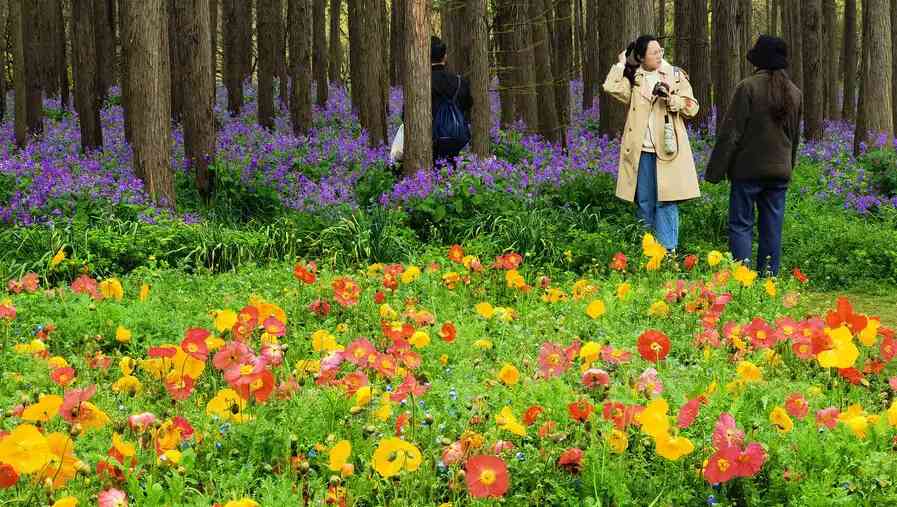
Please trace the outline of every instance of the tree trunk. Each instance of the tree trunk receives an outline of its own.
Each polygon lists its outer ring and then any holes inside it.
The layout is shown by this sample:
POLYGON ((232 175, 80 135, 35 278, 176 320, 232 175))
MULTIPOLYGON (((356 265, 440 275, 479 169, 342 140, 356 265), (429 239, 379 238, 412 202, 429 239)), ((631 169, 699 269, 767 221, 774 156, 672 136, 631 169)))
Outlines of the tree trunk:
MULTIPOLYGON (((624 29, 625 18, 615 17, 604 15, 605 12, 623 12, 623 7, 625 0, 606 0, 599 4, 603 7, 600 12, 595 12, 592 19, 600 21, 599 32, 599 59, 601 65, 598 76, 598 83, 601 83, 613 64, 617 63, 617 55, 628 46, 624 29)), ((599 134, 615 137, 621 133, 626 117, 627 108, 606 93, 601 92, 599 96, 599 134)))
POLYGON ((667 7, 667 3, 666 0, 657 0, 657 6, 656 27, 655 32, 657 37, 660 39, 662 47, 667 47, 668 43, 666 39, 667 7))
POLYGON ((412 175, 422 169, 430 167, 433 162, 431 89, 430 54, 430 0, 406 0, 402 1, 404 23, 403 56, 404 60, 403 67, 405 74, 402 79, 405 99, 404 120, 405 147, 404 151, 403 170, 407 175, 412 175))
POLYGON ((892 49, 891 53, 892 65, 892 72, 890 81, 892 85, 892 101, 893 131, 897 136, 897 0, 892 0, 891 7, 891 21, 892 49))
POLYGON ((840 118, 840 109, 838 103, 839 63, 838 46, 838 22, 837 8, 835 0, 823 0, 822 34, 823 58, 824 73, 825 115, 828 119, 836 120, 840 118))
POLYGON ((181 22, 186 23, 186 20, 179 19, 179 11, 183 0, 168 0, 168 10, 169 16, 168 29, 170 82, 172 83, 170 100, 173 123, 182 123, 184 97, 187 92, 184 86, 177 86, 182 82, 185 63, 181 61, 181 46, 186 43, 181 36, 182 31, 181 22))
POLYGON ((95 4, 92 0, 73 0, 72 8, 73 24, 72 36, 73 56, 73 64, 78 70, 76 85, 77 99, 76 103, 80 126, 82 151, 86 152, 96 149, 101 149, 103 145, 102 131, 100 120, 100 99, 98 93, 96 73, 100 71, 97 66, 97 52, 96 43, 98 39, 95 34, 96 25, 103 21, 96 15, 95 4))
POLYGON ((682 68, 690 69, 688 60, 691 39, 690 35, 691 19, 689 16, 689 9, 691 0, 674 0, 674 24, 675 42, 673 55, 676 65, 682 68))
POLYGON ((754 32, 753 29, 753 4, 752 0, 739 0, 738 9, 738 17, 737 22, 739 38, 739 46, 737 50, 737 60, 740 64, 740 79, 744 79, 753 73, 753 65, 746 59, 746 55, 753 45, 754 32))
POLYGON ((503 129, 509 126, 515 121, 515 94, 518 84, 515 80, 516 70, 514 66, 515 53, 514 46, 514 7, 511 0, 497 0, 495 8, 495 15, 493 23, 494 28, 493 33, 497 43, 497 73, 499 82, 500 104, 500 124, 503 129))
POLYGON ((7 87, 6 82, 7 54, 8 43, 10 35, 10 22, 12 18, 11 8, 11 2, 2 2, 0 5, 0 43, 2 43, 2 47, 0 47, 0 98, 0 124, 5 120, 6 112, 6 95, 7 87))
POLYGON ((284 0, 276 0, 277 17, 274 19, 276 31, 275 38, 276 43, 275 62, 275 74, 277 78, 277 87, 279 94, 279 105, 288 108, 289 100, 289 69, 287 61, 287 33, 288 29, 285 18, 284 4, 284 0))
POLYGON ((567 143, 566 130, 571 120, 570 109, 571 105, 570 90, 570 82, 573 72, 572 49, 573 27, 571 23, 572 17, 572 7, 571 0, 556 0, 556 22, 557 45, 556 58, 557 66, 553 67, 556 89, 557 112, 560 128, 558 134, 560 142, 564 147, 567 143))
POLYGON ((595 103, 595 94, 600 93, 599 89, 601 85, 601 73, 605 70, 600 60, 599 51, 599 25, 598 0, 586 0, 586 8, 583 19, 588 20, 589 29, 585 31, 583 70, 583 97, 582 110, 587 111, 593 108, 595 103))
POLYGON ((364 84, 362 79, 361 38, 361 26, 363 21, 358 11, 361 8, 359 4, 361 0, 347 0, 347 9, 349 40, 348 52, 349 54, 349 62, 350 86, 352 107, 358 116, 360 122, 363 122, 362 118, 367 111, 363 111, 362 102, 364 84))
MULTIPOLYGON (((59 96, 63 110, 68 109, 70 101, 70 91, 68 73, 67 40, 66 20, 63 12, 63 8, 61 0, 55 2, 55 10, 52 14, 56 19, 56 28, 60 35, 55 39, 57 46, 53 49, 56 53, 57 72, 59 96)), ((5 23, 0 25, 5 27, 5 23)))
POLYGON ((209 12, 210 14, 210 58, 211 66, 210 70, 211 76, 210 82, 213 101, 213 105, 217 100, 218 61, 218 36, 219 14, 219 0, 210 0, 209 12))
POLYGON ((532 0, 521 0, 515 3, 515 45, 517 49, 517 77, 516 81, 518 88, 516 92, 518 100, 516 109, 520 119, 524 121, 530 132, 537 132, 539 125, 539 113, 536 87, 535 89, 536 77, 533 38, 533 27, 529 20, 529 9, 528 5, 532 0))
POLYGON ((28 0, 13 0, 11 4, 12 10, 10 14, 12 23, 14 44, 15 104, 15 140, 18 147, 24 147, 32 137, 40 136, 43 132, 42 92, 40 86, 40 69, 38 60, 40 53, 40 42, 35 31, 30 29, 29 25, 37 14, 35 10, 37 6, 28 0))
POLYGON ((802 20, 803 16, 802 9, 799 1, 785 2, 788 14, 788 32, 789 56, 791 75, 793 82, 802 90, 804 90, 803 45, 803 39, 802 30, 803 24, 802 20))
POLYGON ((179 34, 182 38, 179 50, 179 60, 182 67, 180 74, 183 80, 183 87, 192 92, 184 94, 184 145, 186 160, 195 172, 195 182, 197 190, 204 200, 208 202, 213 192, 214 182, 209 167, 215 156, 215 143, 216 139, 213 106, 212 85, 208 82, 212 79, 210 20, 210 0, 179 0, 178 5, 179 34))
POLYGON ((34 0, 37 5, 39 15, 29 23, 38 34, 39 46, 40 85, 46 97, 58 96, 58 82, 56 56, 55 48, 57 44, 55 40, 59 35, 55 25, 55 17, 51 14, 56 10, 54 5, 59 0, 34 0))
MULTIPOLYGON (((586 60, 586 33, 584 25, 585 7, 586 0, 574 0, 575 15, 574 18, 574 45, 575 49, 573 79, 584 78, 584 71, 588 63, 586 60)), ((589 28, 592 30, 597 30, 597 26, 589 28)))
POLYGON ((858 69, 857 38, 857 0, 845 0, 845 10, 844 17, 842 65, 843 87, 842 118, 848 121, 854 121, 856 116, 856 95, 857 87, 856 82, 858 69))
POLYGON ((243 105, 243 51, 245 47, 245 41, 240 40, 245 33, 241 25, 247 21, 242 17, 246 14, 240 6, 244 3, 240 0, 222 0, 222 23, 224 43, 224 79, 227 90, 227 109, 233 117, 239 115, 243 105))
POLYGON ((290 98, 290 116, 294 134, 298 136, 304 136, 312 126, 310 89, 311 85, 311 23, 310 0, 288 0, 289 14, 289 56, 291 89, 290 98))
POLYGON ((114 68, 114 31, 108 21, 109 17, 107 0, 94 0, 94 13, 96 17, 93 21, 94 32, 96 40, 97 69, 103 71, 96 74, 96 82, 97 92, 101 105, 108 97, 108 90, 111 85, 112 72, 109 70, 114 68))
POLYGON ((340 23, 341 17, 341 0, 330 0, 330 30, 329 49, 330 53, 329 58, 329 74, 330 82, 339 84, 343 84, 342 74, 341 76, 343 54, 341 40, 341 27, 340 23))
POLYGON ((163 0, 128 1, 128 24, 129 32, 125 38, 128 44, 133 122, 133 159, 135 174, 144 180, 144 189, 157 204, 174 208, 175 196, 170 160, 171 156, 169 57, 167 34, 167 2, 163 0))
MULTIPOLYGON (((467 17, 465 22, 470 38, 470 81, 473 106, 471 122, 472 132, 471 152, 483 158, 487 157, 490 151, 490 139, 491 113, 489 95, 488 29, 487 25, 485 0, 466 0, 466 6, 465 13, 467 17)), ((429 0, 415 0, 424 3, 429 0)))
POLYGON ((890 0, 863 0, 863 33, 861 69, 860 107, 855 135, 854 150, 857 155, 864 144, 871 144, 883 137, 889 143, 893 140, 894 132, 892 100, 890 87, 887 83, 892 83, 892 47, 890 0))
POLYGON ((238 7, 240 14, 241 21, 238 26, 241 32, 239 39, 241 46, 240 50, 241 58, 241 65, 242 81, 251 80, 254 68, 253 56, 254 30, 254 16, 257 15, 257 9, 256 0, 241 0, 238 7))
POLYGON ((405 31, 404 33, 405 13, 404 0, 393 0, 391 8, 390 39, 390 82, 391 86, 401 86, 404 73, 402 68, 405 56, 402 47, 404 43, 405 31))
POLYGON ((693 89, 694 95, 699 105, 699 112, 694 121, 700 128, 705 128, 712 108, 711 97, 711 71, 708 34, 708 17, 707 0, 690 0, 689 8, 690 22, 690 32, 691 42, 688 62, 690 66, 687 70, 693 89))
POLYGON ((824 49, 821 38, 822 26, 821 19, 822 7, 821 0, 802 0, 802 18, 803 74, 808 77, 804 84, 803 96, 804 104, 804 137, 809 140, 821 140, 823 136, 824 94, 824 87, 825 75, 823 71, 821 53, 824 49))
POLYGON ((554 86, 554 78, 551 63, 551 46, 545 16, 545 5, 543 0, 530 0, 529 7, 529 16, 532 21, 534 59, 539 121, 538 128, 540 134, 546 139, 557 144, 561 140, 554 86))
POLYGON ((778 28, 777 19, 779 10, 778 1, 776 0, 766 0, 766 16, 767 26, 766 30, 769 35, 778 35, 778 28))
MULTIPOLYGON (((121 88, 125 139, 128 144, 132 144, 133 138, 133 107, 130 99, 133 87, 130 82, 130 41, 126 38, 130 35, 129 21, 130 17, 129 12, 129 6, 130 0, 119 0, 119 5, 120 27, 122 43, 122 79, 121 88)), ((73 66, 73 71, 76 67, 77 66, 73 66)))
POLYGON ((370 146, 375 147, 387 142, 386 121, 386 103, 384 95, 384 87, 388 81, 383 55, 385 48, 383 44, 382 21, 384 4, 382 0, 349 0, 361 2, 361 12, 366 13, 360 21, 360 50, 359 54, 360 66, 360 78, 364 84, 362 88, 361 106, 362 112, 362 126, 368 133, 370 146))
POLYGON ((313 0, 313 52, 314 56, 313 67, 313 71, 316 84, 316 92, 317 104, 323 107, 327 103, 328 97, 328 82, 327 78, 328 68, 328 50, 326 37, 327 33, 326 16, 326 12, 327 0, 313 0))
POLYGON ((277 0, 258 0, 257 5, 258 35, 258 89, 257 93, 258 125, 270 131, 274 131, 274 78, 276 70, 277 31, 279 27, 275 19, 279 16, 277 0))
POLYGON ((717 131, 719 131, 738 82, 740 73, 740 65, 738 57, 739 42, 737 28, 737 13, 738 5, 730 0, 714 0, 713 7, 713 23, 714 53, 713 62, 715 66, 714 79, 714 96, 716 101, 717 115, 716 121, 717 131))

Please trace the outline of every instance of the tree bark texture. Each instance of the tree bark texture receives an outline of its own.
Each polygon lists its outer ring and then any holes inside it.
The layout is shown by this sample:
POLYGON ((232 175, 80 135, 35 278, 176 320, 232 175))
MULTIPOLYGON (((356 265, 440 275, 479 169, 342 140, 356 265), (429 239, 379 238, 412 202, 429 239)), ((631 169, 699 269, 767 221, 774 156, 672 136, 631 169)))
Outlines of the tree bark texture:
POLYGON ((804 83, 803 95, 804 129, 804 137, 809 140, 821 140, 823 135, 824 95, 825 76, 822 64, 822 53, 824 49, 821 36, 822 32, 822 0, 802 0, 802 21, 803 73, 807 78, 804 83))
POLYGON ((430 33, 430 0, 406 0, 402 1, 404 23, 403 54, 405 75, 402 79, 405 99, 404 119, 405 125, 405 144, 403 166, 405 174, 411 175, 422 169, 430 167, 433 162, 431 90, 431 75, 429 63, 430 33))
POLYGON ((78 69, 76 85, 77 102, 76 100, 80 129, 82 151, 86 152, 102 148, 103 144, 102 132, 100 120, 100 109, 101 103, 96 84, 97 80, 96 75, 99 71, 97 59, 96 37, 94 31, 99 20, 96 14, 95 5, 92 0, 73 0, 72 9, 73 28, 72 33, 73 63, 78 69))

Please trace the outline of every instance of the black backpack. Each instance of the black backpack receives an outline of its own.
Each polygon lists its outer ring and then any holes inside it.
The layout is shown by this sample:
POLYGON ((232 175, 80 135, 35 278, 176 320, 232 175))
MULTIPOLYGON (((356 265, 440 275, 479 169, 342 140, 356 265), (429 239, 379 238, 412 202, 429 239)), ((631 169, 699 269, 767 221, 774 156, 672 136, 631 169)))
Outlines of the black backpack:
POLYGON ((433 120, 433 138, 434 148, 440 152, 457 152, 464 148, 471 140, 470 129, 458 103, 458 97, 461 87, 461 77, 458 75, 458 88, 452 98, 441 103, 435 113, 433 120))

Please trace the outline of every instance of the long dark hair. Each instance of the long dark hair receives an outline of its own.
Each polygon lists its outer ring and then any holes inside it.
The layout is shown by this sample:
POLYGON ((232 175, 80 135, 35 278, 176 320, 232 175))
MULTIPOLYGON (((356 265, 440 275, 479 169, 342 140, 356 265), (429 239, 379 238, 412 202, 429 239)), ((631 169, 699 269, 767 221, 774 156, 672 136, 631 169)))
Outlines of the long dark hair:
POLYGON ((634 41, 629 44, 626 51, 627 62, 624 71, 624 75, 629 81, 631 86, 634 86, 634 81, 635 73, 641 63, 644 61, 649 44, 653 41, 658 41, 657 37, 647 34, 640 36, 634 41))
POLYGON ((771 112, 773 117, 779 125, 784 125, 788 118, 791 117, 798 107, 795 97, 791 90, 791 82, 789 77, 785 70, 780 69, 778 70, 769 70, 770 77, 769 90, 769 101, 771 112))

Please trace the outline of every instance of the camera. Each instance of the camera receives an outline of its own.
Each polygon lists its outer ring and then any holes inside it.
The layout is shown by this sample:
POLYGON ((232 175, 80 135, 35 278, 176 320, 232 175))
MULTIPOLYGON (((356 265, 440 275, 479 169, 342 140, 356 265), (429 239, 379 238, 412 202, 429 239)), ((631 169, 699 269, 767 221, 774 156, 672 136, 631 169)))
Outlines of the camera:
POLYGON ((664 98, 669 98, 670 89, 668 84, 661 82, 657 82, 652 91, 652 95, 664 98))

